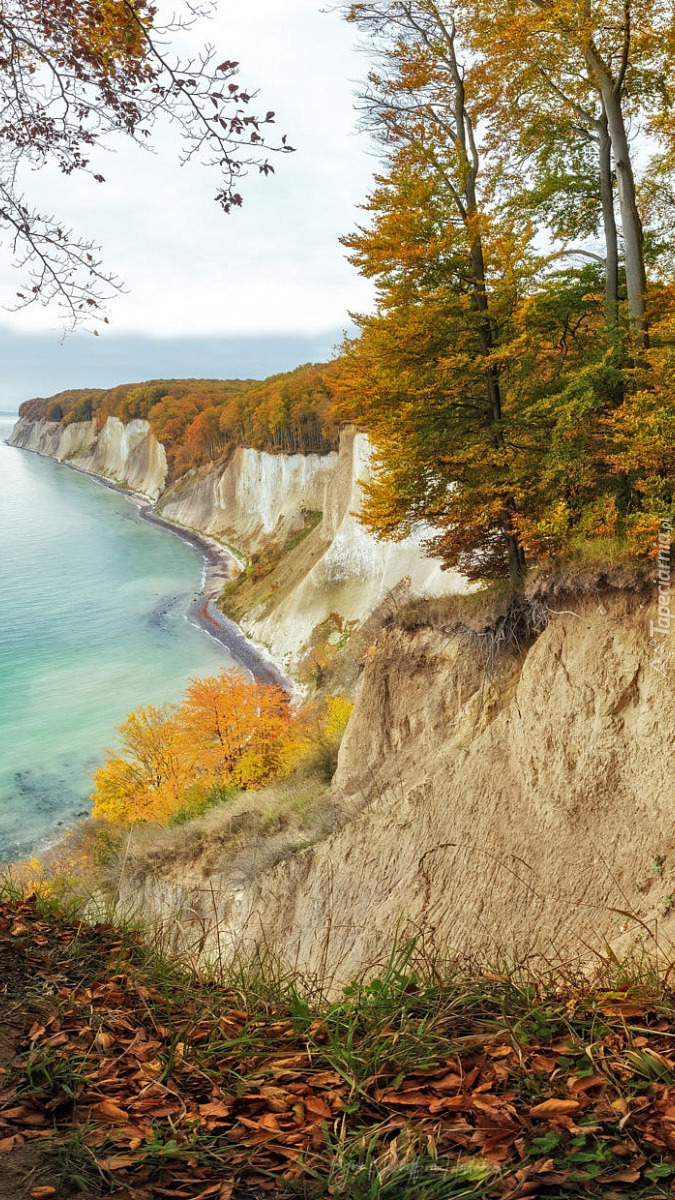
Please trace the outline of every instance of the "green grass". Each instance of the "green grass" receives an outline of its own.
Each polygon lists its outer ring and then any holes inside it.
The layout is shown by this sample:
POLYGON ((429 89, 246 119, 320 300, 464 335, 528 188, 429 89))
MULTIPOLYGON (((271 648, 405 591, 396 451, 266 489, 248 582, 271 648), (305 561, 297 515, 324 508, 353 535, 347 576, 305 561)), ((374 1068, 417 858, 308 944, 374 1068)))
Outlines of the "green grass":
POLYGON ((537 979, 522 972, 428 961, 414 942, 394 947, 380 970, 328 998, 270 957, 246 965, 221 962, 219 981, 198 976, 163 955, 137 928, 109 923, 92 927, 50 902, 24 902, 12 880, 0 892, 1 936, 35 963, 35 934, 50 944, 34 985, 42 990, 45 1029, 23 1043, 8 1105, 34 1105, 55 1123, 57 1156, 64 1170, 97 1195, 120 1187, 149 1186, 196 1196, 214 1180, 232 1177, 244 1198, 267 1181, 274 1196, 355 1200, 433 1200, 505 1197, 534 1182, 541 1198, 606 1200, 628 1194, 643 1200, 670 1195, 675 1174, 675 1153, 668 1149, 670 1093, 675 1097, 675 996, 653 976, 608 959, 604 977, 591 984, 581 977, 537 979), (133 1109, 151 1085, 159 1099, 179 1100, 168 1113, 150 1111, 132 1152, 122 1149, 112 1124, 97 1123, 96 1106, 101 1096, 133 1109), (572 1119, 536 1115, 537 1106, 580 1096, 572 1119), (229 1114, 220 1125, 202 1119, 200 1106, 223 1102, 229 1114), (151 1045, 146 1076, 129 1052, 139 1041, 151 1045), (17 938, 10 929, 18 917, 26 927, 17 938), (272 1132, 256 1136, 263 1117, 272 1132))
POLYGON ((262 604, 269 604, 274 598, 278 586, 276 576, 279 568, 283 566, 294 552, 320 524, 323 515, 321 511, 307 510, 302 513, 303 525, 280 543, 271 537, 249 557, 244 568, 236 577, 225 584, 218 601, 218 605, 224 614, 238 623, 254 608, 262 604))

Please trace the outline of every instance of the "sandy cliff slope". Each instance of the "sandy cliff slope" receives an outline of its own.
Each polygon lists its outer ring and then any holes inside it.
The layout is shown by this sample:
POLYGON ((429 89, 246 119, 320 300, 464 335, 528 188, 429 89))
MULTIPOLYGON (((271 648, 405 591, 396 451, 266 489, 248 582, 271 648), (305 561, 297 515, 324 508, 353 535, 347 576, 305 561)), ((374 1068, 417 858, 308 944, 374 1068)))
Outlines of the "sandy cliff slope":
POLYGON ((442 951, 508 958, 584 956, 607 939, 619 949, 646 935, 642 922, 675 936, 675 688, 651 664, 648 603, 629 593, 585 600, 551 621, 526 654, 503 657, 494 676, 487 678, 474 648, 439 630, 389 631, 368 660, 362 691, 341 752, 334 793, 343 825, 322 841, 258 871, 250 860, 187 862, 177 848, 157 877, 141 857, 130 864, 125 897, 159 919, 169 916, 177 941, 194 942, 198 929, 204 954, 216 952, 215 910, 219 951, 249 954, 268 947, 304 972, 348 980, 388 951, 394 939, 417 934, 442 951))

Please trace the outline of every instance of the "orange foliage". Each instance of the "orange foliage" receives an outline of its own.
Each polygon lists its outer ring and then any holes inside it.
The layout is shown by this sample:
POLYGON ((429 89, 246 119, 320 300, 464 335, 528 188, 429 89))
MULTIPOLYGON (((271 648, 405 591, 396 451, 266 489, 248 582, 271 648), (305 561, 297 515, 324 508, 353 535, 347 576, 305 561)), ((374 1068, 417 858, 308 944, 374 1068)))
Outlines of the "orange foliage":
POLYGON ((270 778, 283 774, 302 739, 299 722, 290 707, 287 695, 277 686, 249 682, 236 672, 228 672, 216 677, 191 681, 178 715, 184 737, 197 752, 200 772, 210 780, 244 788, 259 787, 270 778))
POLYGON ((181 704, 162 708, 145 707, 130 715, 120 729, 122 750, 108 750, 105 765, 96 772, 93 815, 117 822, 152 820, 167 824, 183 810, 216 799, 232 788, 254 789, 289 770, 298 757, 305 736, 302 724, 290 705, 288 697, 278 686, 254 683, 235 670, 208 679, 191 681, 181 704))
POLYGON ((135 419, 146 419, 158 440, 165 446, 171 474, 175 477, 195 466, 221 458, 239 444, 273 452, 326 452, 336 444, 338 423, 333 404, 336 364, 310 365, 263 380, 157 380, 105 389, 74 389, 49 398, 30 400, 21 405, 20 415, 34 421, 45 419, 67 423, 95 420, 99 430, 112 415, 126 423, 135 419))

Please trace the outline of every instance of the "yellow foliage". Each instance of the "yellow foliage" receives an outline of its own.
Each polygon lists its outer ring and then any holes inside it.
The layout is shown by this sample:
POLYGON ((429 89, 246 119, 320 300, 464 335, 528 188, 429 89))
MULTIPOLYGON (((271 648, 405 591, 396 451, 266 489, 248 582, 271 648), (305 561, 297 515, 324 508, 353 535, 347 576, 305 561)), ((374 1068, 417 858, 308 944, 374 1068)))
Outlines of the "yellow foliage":
POLYGON ((47 849, 43 859, 35 855, 12 866, 10 870, 10 879, 27 895, 35 895, 45 900, 63 900, 75 896, 82 897, 94 875, 94 854, 92 845, 73 838, 71 833, 67 831, 62 841, 47 849))
POLYGON ((96 772, 93 815, 117 822, 148 819, 165 820, 179 804, 181 796, 193 777, 196 752, 190 747, 176 709, 167 707, 159 709, 151 706, 131 714, 119 729, 125 746, 120 754, 108 750, 105 765, 96 772))
POLYGON ((331 739, 342 739, 354 707, 353 702, 342 696, 328 696, 325 701, 324 730, 325 736, 331 739))
POLYGON ((329 780, 335 769, 339 747, 354 706, 352 702, 343 696, 328 696, 307 706, 299 715, 299 731, 294 745, 289 747, 289 758, 286 763, 287 773, 299 767, 304 760, 309 760, 314 766, 318 765, 329 780))
POLYGON ((152 820, 164 824, 175 818, 183 808, 231 788, 254 789, 292 769, 307 742, 303 723, 291 707, 288 696, 277 686, 254 683, 235 670, 205 680, 191 680, 180 705, 158 708, 148 707, 131 714, 120 728, 122 749, 108 751, 105 764, 96 772, 93 815, 115 822, 152 820))

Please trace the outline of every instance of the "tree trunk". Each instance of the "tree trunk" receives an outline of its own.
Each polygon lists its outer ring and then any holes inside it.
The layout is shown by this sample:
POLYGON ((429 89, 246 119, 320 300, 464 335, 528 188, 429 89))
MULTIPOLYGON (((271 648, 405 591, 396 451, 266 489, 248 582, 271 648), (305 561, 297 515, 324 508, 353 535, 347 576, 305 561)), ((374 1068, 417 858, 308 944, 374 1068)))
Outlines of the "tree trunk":
POLYGON ((598 123, 599 159, 602 214, 606 249, 605 256, 605 308, 606 318, 610 333, 618 327, 619 315, 619 263, 618 234, 614 201, 614 184, 612 174, 612 149, 606 113, 603 108, 602 118, 598 123))
POLYGON ((515 589, 519 589, 522 584, 526 571, 526 562, 524 550, 517 537, 511 532, 507 532, 506 535, 508 555, 509 571, 509 577, 515 589))
POLYGON ((616 171, 618 195, 624 245, 629 315, 632 328, 644 347, 649 345, 646 307, 646 272, 644 258, 644 236, 637 203, 636 188, 629 145, 621 103, 621 97, 605 72, 599 70, 592 54, 588 59, 600 89, 607 120, 616 171))

